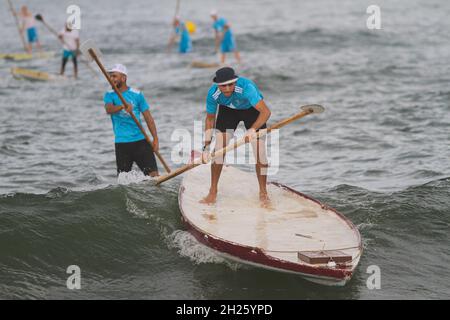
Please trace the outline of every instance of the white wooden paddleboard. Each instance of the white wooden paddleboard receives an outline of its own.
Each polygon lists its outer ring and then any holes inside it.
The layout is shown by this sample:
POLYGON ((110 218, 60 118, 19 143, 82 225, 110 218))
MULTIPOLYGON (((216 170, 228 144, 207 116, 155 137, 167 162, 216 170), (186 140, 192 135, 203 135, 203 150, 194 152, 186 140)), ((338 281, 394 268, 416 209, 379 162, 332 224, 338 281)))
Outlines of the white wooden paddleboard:
POLYGON ((345 285, 350 279, 359 261, 362 251, 361 237, 356 227, 343 215, 313 199, 287 187, 273 183, 267 186, 273 209, 261 208, 258 196, 259 192, 256 174, 242 171, 234 167, 224 165, 219 185, 219 191, 216 205, 206 205, 198 202, 208 193, 210 182, 210 165, 201 165, 185 173, 179 192, 179 206, 188 229, 198 240, 228 258, 247 264, 272 270, 297 274, 308 280, 325 285, 345 285), (298 257, 304 255, 316 255, 325 257, 326 261, 319 263, 308 263, 298 257), (350 261, 336 263, 335 251, 351 257, 350 261))

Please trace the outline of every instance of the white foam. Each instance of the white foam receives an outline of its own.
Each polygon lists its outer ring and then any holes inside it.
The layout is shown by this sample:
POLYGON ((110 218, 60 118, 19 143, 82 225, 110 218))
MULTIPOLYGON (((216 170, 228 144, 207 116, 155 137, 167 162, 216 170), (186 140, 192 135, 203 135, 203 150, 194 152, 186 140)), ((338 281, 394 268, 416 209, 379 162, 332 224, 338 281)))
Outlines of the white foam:
POLYGON ((135 183, 139 183, 144 181, 153 180, 154 178, 147 176, 146 176, 140 171, 132 171, 128 172, 121 172, 118 177, 117 181, 119 185, 129 185, 135 183))
POLYGON ((168 236, 168 244, 169 248, 174 248, 179 250, 180 255, 188 258, 197 264, 209 263, 222 264, 227 265, 230 269, 235 270, 242 268, 240 264, 230 261, 220 256, 213 250, 202 244, 197 241, 193 235, 186 231, 177 230, 168 236))
POLYGON ((127 196, 126 201, 126 208, 128 212, 137 217, 142 218, 148 218, 148 217, 147 213, 143 210, 139 209, 127 196))

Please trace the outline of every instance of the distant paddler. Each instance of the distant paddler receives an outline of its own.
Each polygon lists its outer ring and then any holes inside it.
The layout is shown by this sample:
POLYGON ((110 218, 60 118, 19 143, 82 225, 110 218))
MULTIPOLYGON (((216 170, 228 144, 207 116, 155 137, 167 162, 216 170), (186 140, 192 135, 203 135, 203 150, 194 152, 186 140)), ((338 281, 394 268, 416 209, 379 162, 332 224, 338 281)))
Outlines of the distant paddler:
POLYGON ((112 81, 127 103, 125 107, 116 92, 113 90, 107 92, 104 96, 104 100, 106 112, 111 115, 112 124, 115 137, 115 149, 117 169, 117 173, 126 172, 131 171, 133 163, 136 163, 144 175, 157 176, 158 170, 154 154, 159 149, 159 145, 156 127, 154 120, 149 110, 149 106, 145 99, 143 94, 139 90, 132 88, 127 85, 127 68, 121 64, 117 64, 107 71, 112 81), (153 137, 152 145, 146 141, 145 137, 130 113, 133 113, 140 124, 140 114, 142 114, 146 122, 147 126, 153 137))
MULTIPOLYGON (((266 128, 266 123, 269 118, 271 113, 264 101, 262 95, 254 82, 248 79, 237 76, 232 68, 227 67, 216 70, 216 75, 213 80, 214 84, 210 88, 206 100, 205 141, 203 149, 203 159, 207 159, 212 137, 212 132, 215 127, 216 135, 215 151, 219 150, 227 146, 231 138, 239 123, 243 121, 247 131, 245 137, 246 141, 251 141, 254 154, 256 158, 256 172, 259 185, 259 197, 263 207, 269 207, 270 204, 266 186, 267 182, 267 169, 268 165, 264 138, 255 138, 257 130, 266 128)), ((208 195, 200 203, 211 204, 216 202, 218 190, 218 184, 223 165, 224 156, 214 159, 211 165, 211 183, 208 195)))
POLYGON ((79 51, 80 45, 79 33, 78 30, 72 28, 70 23, 68 21, 65 25, 65 28, 58 33, 58 37, 63 45, 62 61, 60 74, 64 76, 65 68, 66 64, 69 58, 71 58, 73 63, 74 69, 74 78, 77 79, 78 75, 77 55, 79 51))
POLYGON ((241 62, 239 51, 237 49, 235 39, 230 26, 226 19, 219 17, 217 10, 211 10, 211 18, 214 20, 213 27, 215 34, 215 52, 217 53, 220 45, 221 57, 221 63, 224 64, 226 57, 226 53, 234 52, 235 58, 238 64, 241 62))
POLYGON ((20 31, 23 34, 26 30, 28 43, 26 45, 26 49, 27 53, 32 54, 32 44, 35 43, 38 50, 42 51, 41 45, 38 38, 37 27, 36 28, 37 23, 33 15, 26 5, 22 6, 19 15, 17 12, 13 11, 14 14, 19 16, 21 20, 21 24, 20 31))
POLYGON ((180 38, 179 41, 179 50, 178 48, 179 53, 187 53, 192 51, 192 43, 188 28, 187 28, 185 23, 181 20, 179 16, 175 16, 173 21, 173 25, 174 31, 169 41, 167 49, 169 53, 174 43, 177 41, 178 37, 180 38))

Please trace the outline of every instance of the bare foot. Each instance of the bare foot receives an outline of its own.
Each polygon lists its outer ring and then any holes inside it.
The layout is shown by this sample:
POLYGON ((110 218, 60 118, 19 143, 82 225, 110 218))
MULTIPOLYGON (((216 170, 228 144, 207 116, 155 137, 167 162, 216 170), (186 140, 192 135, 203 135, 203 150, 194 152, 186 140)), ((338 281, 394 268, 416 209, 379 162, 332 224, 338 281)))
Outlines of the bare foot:
POLYGON ((269 199, 268 194, 263 192, 264 193, 260 193, 259 198, 260 196, 260 203, 262 208, 271 209, 273 209, 271 204, 270 197, 269 199))
POLYGON ((217 196, 217 192, 214 192, 210 191, 208 195, 206 197, 199 201, 201 203, 210 205, 215 203, 216 201, 217 196))

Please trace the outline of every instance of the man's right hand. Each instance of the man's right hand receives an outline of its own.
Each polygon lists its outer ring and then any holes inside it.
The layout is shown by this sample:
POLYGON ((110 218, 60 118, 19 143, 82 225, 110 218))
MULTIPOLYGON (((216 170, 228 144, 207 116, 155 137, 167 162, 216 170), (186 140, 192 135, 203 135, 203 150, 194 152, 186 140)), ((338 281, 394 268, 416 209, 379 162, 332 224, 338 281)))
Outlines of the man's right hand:
POLYGON ((124 107, 124 110, 130 114, 132 113, 132 106, 130 104, 126 104, 124 107))
POLYGON ((203 151, 202 154, 201 159, 203 164, 204 164, 208 163, 210 154, 209 151, 203 151))
POLYGON ((206 164, 209 160, 210 152, 209 148, 209 144, 203 147, 201 159, 203 164, 206 164))

